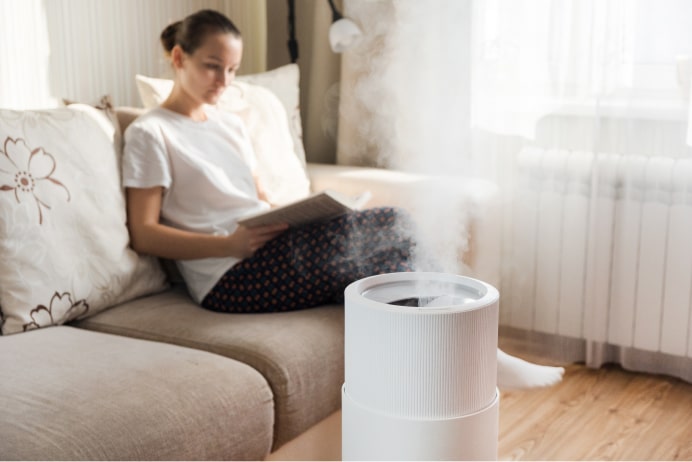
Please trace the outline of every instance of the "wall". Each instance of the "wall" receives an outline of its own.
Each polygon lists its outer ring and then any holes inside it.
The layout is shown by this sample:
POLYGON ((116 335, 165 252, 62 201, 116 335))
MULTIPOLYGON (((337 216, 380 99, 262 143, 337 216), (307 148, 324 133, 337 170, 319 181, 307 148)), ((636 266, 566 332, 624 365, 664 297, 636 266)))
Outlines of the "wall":
MULTIPOLYGON (((0 0, 0 108, 31 109, 60 106, 64 98, 74 101, 96 102, 105 94, 111 94, 115 105, 141 106, 134 79, 136 73, 157 77, 171 77, 169 65, 164 58, 158 39, 159 33, 167 24, 202 8, 218 9, 228 15, 242 31, 245 43, 244 58, 239 74, 249 74, 275 68, 290 62, 287 45, 288 35, 288 8, 285 0, 0 0)), ((332 16, 327 1, 296 0, 296 28, 300 56, 298 62, 301 73, 301 106, 304 142, 308 159, 314 162, 333 163, 335 158, 340 56, 330 51, 327 38, 332 16)))
MULTIPOLYGON (((299 50, 297 63, 300 69, 301 111, 303 126, 303 138, 307 159, 312 162, 327 163, 336 163, 336 146, 341 55, 333 53, 329 47, 328 32, 332 16, 327 0, 295 0, 295 30, 299 50)), ((267 68, 272 69, 290 62, 288 47, 288 9, 286 0, 267 0, 267 68)), ((342 2, 336 0, 336 5, 343 13, 342 2)))

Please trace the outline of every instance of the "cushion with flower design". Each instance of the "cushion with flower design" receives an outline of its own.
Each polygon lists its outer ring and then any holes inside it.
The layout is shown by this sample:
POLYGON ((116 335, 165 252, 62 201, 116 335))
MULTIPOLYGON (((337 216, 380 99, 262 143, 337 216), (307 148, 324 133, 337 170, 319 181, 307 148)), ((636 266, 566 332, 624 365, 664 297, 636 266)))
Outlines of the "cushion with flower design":
POLYGON ((119 152, 117 148, 116 129, 104 114, 91 106, 76 104, 66 108, 32 111, 0 110, 0 259, 3 263, 0 275, 0 309, 3 334, 15 333, 86 317, 115 304, 162 290, 166 287, 164 274, 156 259, 140 256, 129 247, 124 196, 120 181, 119 152))

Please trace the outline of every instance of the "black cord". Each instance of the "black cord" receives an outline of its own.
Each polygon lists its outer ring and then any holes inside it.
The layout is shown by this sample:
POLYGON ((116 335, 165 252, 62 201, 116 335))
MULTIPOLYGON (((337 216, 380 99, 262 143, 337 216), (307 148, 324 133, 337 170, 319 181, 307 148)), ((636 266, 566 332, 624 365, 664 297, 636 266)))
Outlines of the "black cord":
POLYGON ((287 0, 288 4, 288 30, 289 34, 288 47, 292 63, 296 62, 298 58, 298 44, 295 33, 295 0, 287 0))
POLYGON ((336 7, 333 0, 328 0, 332 11, 332 22, 335 22, 343 18, 343 17, 336 7))

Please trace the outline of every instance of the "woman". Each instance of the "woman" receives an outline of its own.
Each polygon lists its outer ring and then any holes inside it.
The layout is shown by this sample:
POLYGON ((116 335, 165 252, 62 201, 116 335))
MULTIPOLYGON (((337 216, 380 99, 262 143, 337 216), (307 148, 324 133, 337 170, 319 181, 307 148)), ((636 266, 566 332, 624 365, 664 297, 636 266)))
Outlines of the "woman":
POLYGON ((126 131, 122 178, 127 191, 128 222, 133 248, 139 252, 175 260, 193 298, 205 308, 226 312, 277 311, 304 308, 341 300, 344 288, 352 281, 374 274, 412 270, 411 257, 412 241, 404 231, 408 223, 391 208, 374 209, 353 213, 328 222, 290 229, 285 225, 246 228, 237 224, 238 218, 270 207, 253 171, 256 163, 250 142, 240 119, 234 115, 217 111, 213 107, 233 79, 242 59, 243 44, 240 32, 230 20, 216 11, 203 10, 167 27, 161 34, 161 41, 175 72, 175 83, 170 95, 161 105, 136 120, 126 131))
MULTIPOLYGON (((270 207, 253 170, 256 163, 250 142, 241 121, 234 115, 217 111, 212 107, 233 80, 241 62, 243 46, 240 32, 227 17, 213 10, 203 10, 165 28, 161 35, 161 41, 175 72, 175 83, 170 95, 161 105, 138 118, 126 129, 123 165, 123 181, 127 191, 128 223, 133 248, 139 252, 175 260, 193 298, 207 309, 226 312, 267 312, 300 309, 343 300, 343 291, 348 284, 363 277, 389 272, 412 271, 412 226, 406 217, 392 208, 379 208, 351 213, 328 222, 294 228, 278 225, 247 228, 237 224, 238 218, 270 207)), ((563 369, 535 365, 498 351, 498 380, 502 388, 526 388, 551 385, 561 380, 563 369)))

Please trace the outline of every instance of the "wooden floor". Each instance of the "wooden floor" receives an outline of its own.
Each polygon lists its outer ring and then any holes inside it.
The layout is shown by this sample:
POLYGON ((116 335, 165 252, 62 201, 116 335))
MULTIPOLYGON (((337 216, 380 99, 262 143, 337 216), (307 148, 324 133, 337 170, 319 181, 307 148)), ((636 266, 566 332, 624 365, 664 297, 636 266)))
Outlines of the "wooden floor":
MULTIPOLYGON (((577 364, 567 366, 564 381, 551 388, 518 392, 502 392, 500 403, 500 424, 498 458, 502 460, 692 460, 692 384, 668 377, 628 372, 616 366, 606 366, 596 371, 577 364)), ((300 437, 270 456, 269 460, 339 460, 341 455, 341 415, 340 410, 300 437)), ((502 348, 509 353, 543 364, 550 364, 539 358, 517 353, 506 345, 502 348)))
POLYGON ((501 397, 499 447, 498 456, 500 460, 692 460, 692 384, 668 377, 627 372, 616 366, 606 366, 597 370, 589 369, 581 365, 569 365, 562 384, 547 389, 517 392, 504 392, 501 397))

